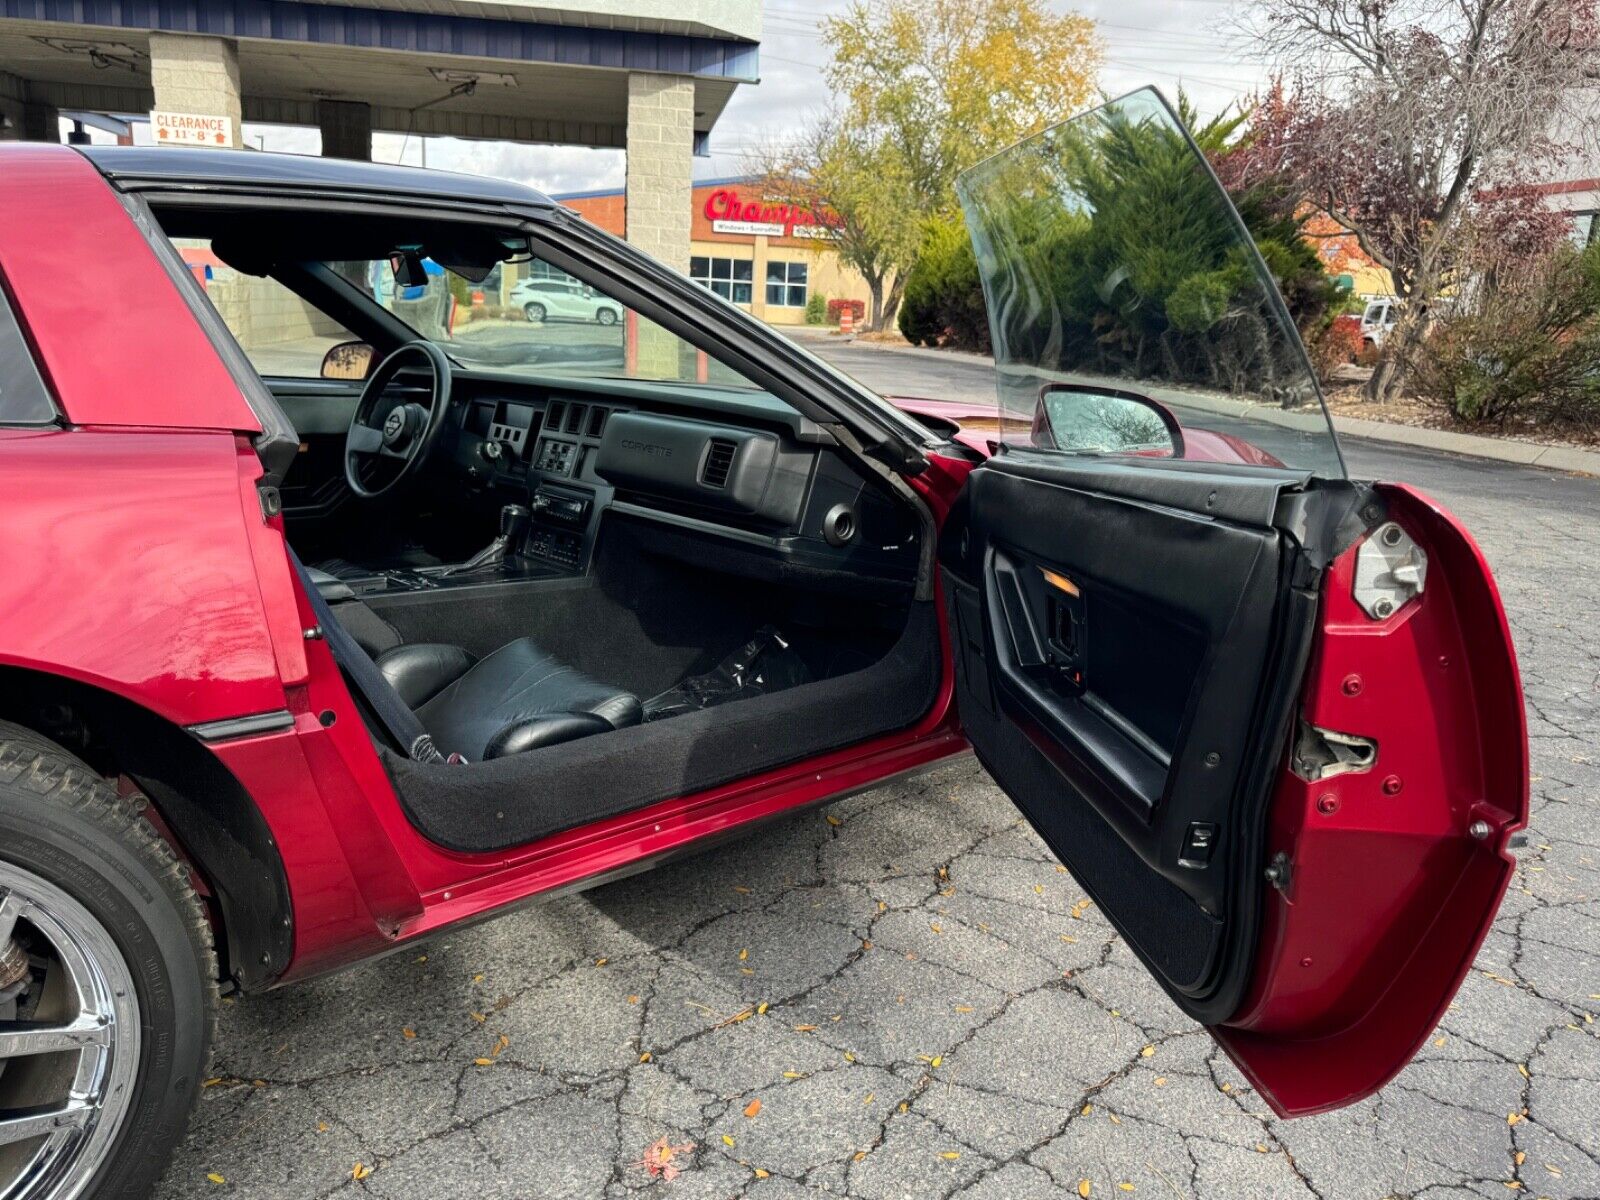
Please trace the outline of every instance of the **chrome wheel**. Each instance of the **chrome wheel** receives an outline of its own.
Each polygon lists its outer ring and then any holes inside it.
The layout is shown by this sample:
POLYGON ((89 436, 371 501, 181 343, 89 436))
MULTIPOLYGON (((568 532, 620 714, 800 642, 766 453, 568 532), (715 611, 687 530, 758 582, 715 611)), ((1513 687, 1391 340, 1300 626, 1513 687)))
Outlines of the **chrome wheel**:
POLYGON ((106 928, 81 903, 57 886, 15 865, 0 861, 0 1200, 72 1200, 84 1191, 111 1150, 133 1100, 140 1045, 139 1009, 131 971, 106 928))

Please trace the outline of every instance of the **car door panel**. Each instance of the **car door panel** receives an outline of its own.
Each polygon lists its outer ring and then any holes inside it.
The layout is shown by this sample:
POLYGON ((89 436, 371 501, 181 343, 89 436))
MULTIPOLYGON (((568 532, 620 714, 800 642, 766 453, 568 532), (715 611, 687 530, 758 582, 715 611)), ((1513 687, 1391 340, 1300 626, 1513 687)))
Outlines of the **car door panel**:
POLYGON ((265 381, 299 435, 301 448, 287 472, 280 490, 286 515, 298 522, 326 520, 335 514, 350 494, 344 480, 343 455, 345 438, 360 395, 361 384, 343 381, 274 377, 265 381))
POLYGON ((989 727, 969 734, 992 772, 1179 1001, 1198 1019, 1213 1019, 1235 1007, 1246 981, 1229 969, 1228 927, 1238 857, 1247 853, 1232 836, 1236 799, 1262 776, 1252 754, 1262 721, 1283 717, 1263 710, 1263 683, 1279 673, 1286 641, 1303 645, 1312 605, 1289 584, 1296 554, 1272 523, 1284 487, 1305 484, 1290 472, 1187 470, 1158 473, 1147 464, 1073 459, 1047 452, 1011 451, 972 473, 955 547, 945 546, 946 581, 957 603, 958 686, 964 724, 978 712, 989 727), (1286 640, 1284 623, 1298 622, 1297 636, 1286 640))
POLYGON ((1010 447, 973 472, 940 546, 962 724, 985 765, 1181 1009, 1206 1025, 1280 1114, 1317 1112, 1368 1095, 1403 1067, 1442 1014, 1490 924, 1512 870, 1504 842, 1526 819, 1526 761, 1515 663, 1492 581, 1469 539, 1442 510, 1400 488, 1369 489, 1281 472, 1090 460, 1010 447), (1429 557, 1425 590, 1379 621, 1353 600, 1359 547, 1387 524, 1399 523, 1429 557), (1343 732, 1375 743, 1373 760, 1322 776, 1297 760, 1301 728, 1343 732))

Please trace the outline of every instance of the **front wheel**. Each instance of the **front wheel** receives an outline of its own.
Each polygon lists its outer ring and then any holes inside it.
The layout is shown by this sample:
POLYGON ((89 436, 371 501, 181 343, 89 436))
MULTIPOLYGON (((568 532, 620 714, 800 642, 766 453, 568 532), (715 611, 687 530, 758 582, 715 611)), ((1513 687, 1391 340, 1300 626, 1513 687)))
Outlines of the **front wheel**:
POLYGON ((616 324, 618 320, 618 314, 616 310, 607 308, 597 310, 596 319, 601 326, 610 326, 616 324))
POLYGON ((143 1196, 161 1175, 182 1135, 208 1065, 217 1010, 216 965, 209 924, 184 866, 140 814, 141 798, 125 796, 66 751, 27 729, 0 721, 0 1195, 10 1200, 106 1200, 143 1196))
POLYGON ((527 320, 531 323, 543 323, 546 318, 546 309, 542 304, 530 302, 524 305, 523 311, 527 320))

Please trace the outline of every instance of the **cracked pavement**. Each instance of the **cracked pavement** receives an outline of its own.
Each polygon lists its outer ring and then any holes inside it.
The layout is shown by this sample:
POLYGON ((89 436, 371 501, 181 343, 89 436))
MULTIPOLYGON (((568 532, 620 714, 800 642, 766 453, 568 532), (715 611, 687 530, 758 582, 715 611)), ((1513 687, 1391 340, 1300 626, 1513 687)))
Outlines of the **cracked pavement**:
MULTIPOLYGON (((1479 539, 1497 573, 1521 655, 1533 751, 1533 817, 1519 872, 1473 973, 1417 1061, 1376 1097, 1340 1112, 1285 1123, 1274 1117, 1202 1030, 1181 1015, 971 758, 805 814, 698 857, 512 915, 328 980, 224 1004, 215 1073, 158 1197, 315 1197, 364 1192, 383 1199, 633 1197, 780 1200, 814 1192, 876 1200, 1028 1200, 1044 1196, 1403 1197, 1600 1197, 1600 624, 1600 481, 1347 441, 1353 474, 1409 480, 1455 509, 1479 539), (664 1137, 682 1174, 669 1181, 645 1170, 646 1151, 664 1137)), ((986 369, 871 349, 831 347, 828 356, 877 387, 925 395, 989 388, 986 369)))

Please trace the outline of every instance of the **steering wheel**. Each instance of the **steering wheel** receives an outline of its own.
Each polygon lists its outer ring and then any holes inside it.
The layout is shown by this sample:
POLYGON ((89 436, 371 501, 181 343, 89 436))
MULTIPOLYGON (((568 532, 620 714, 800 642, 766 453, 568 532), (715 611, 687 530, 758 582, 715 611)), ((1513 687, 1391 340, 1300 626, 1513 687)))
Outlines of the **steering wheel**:
POLYGON ((344 454, 345 479, 353 494, 370 501, 392 494, 401 484, 416 478, 442 430, 451 392, 451 368, 448 358, 434 343, 418 339, 401 345, 383 359, 365 383, 347 432, 344 454), (388 394, 403 370, 426 367, 431 377, 426 404, 409 395, 392 396, 388 394))

